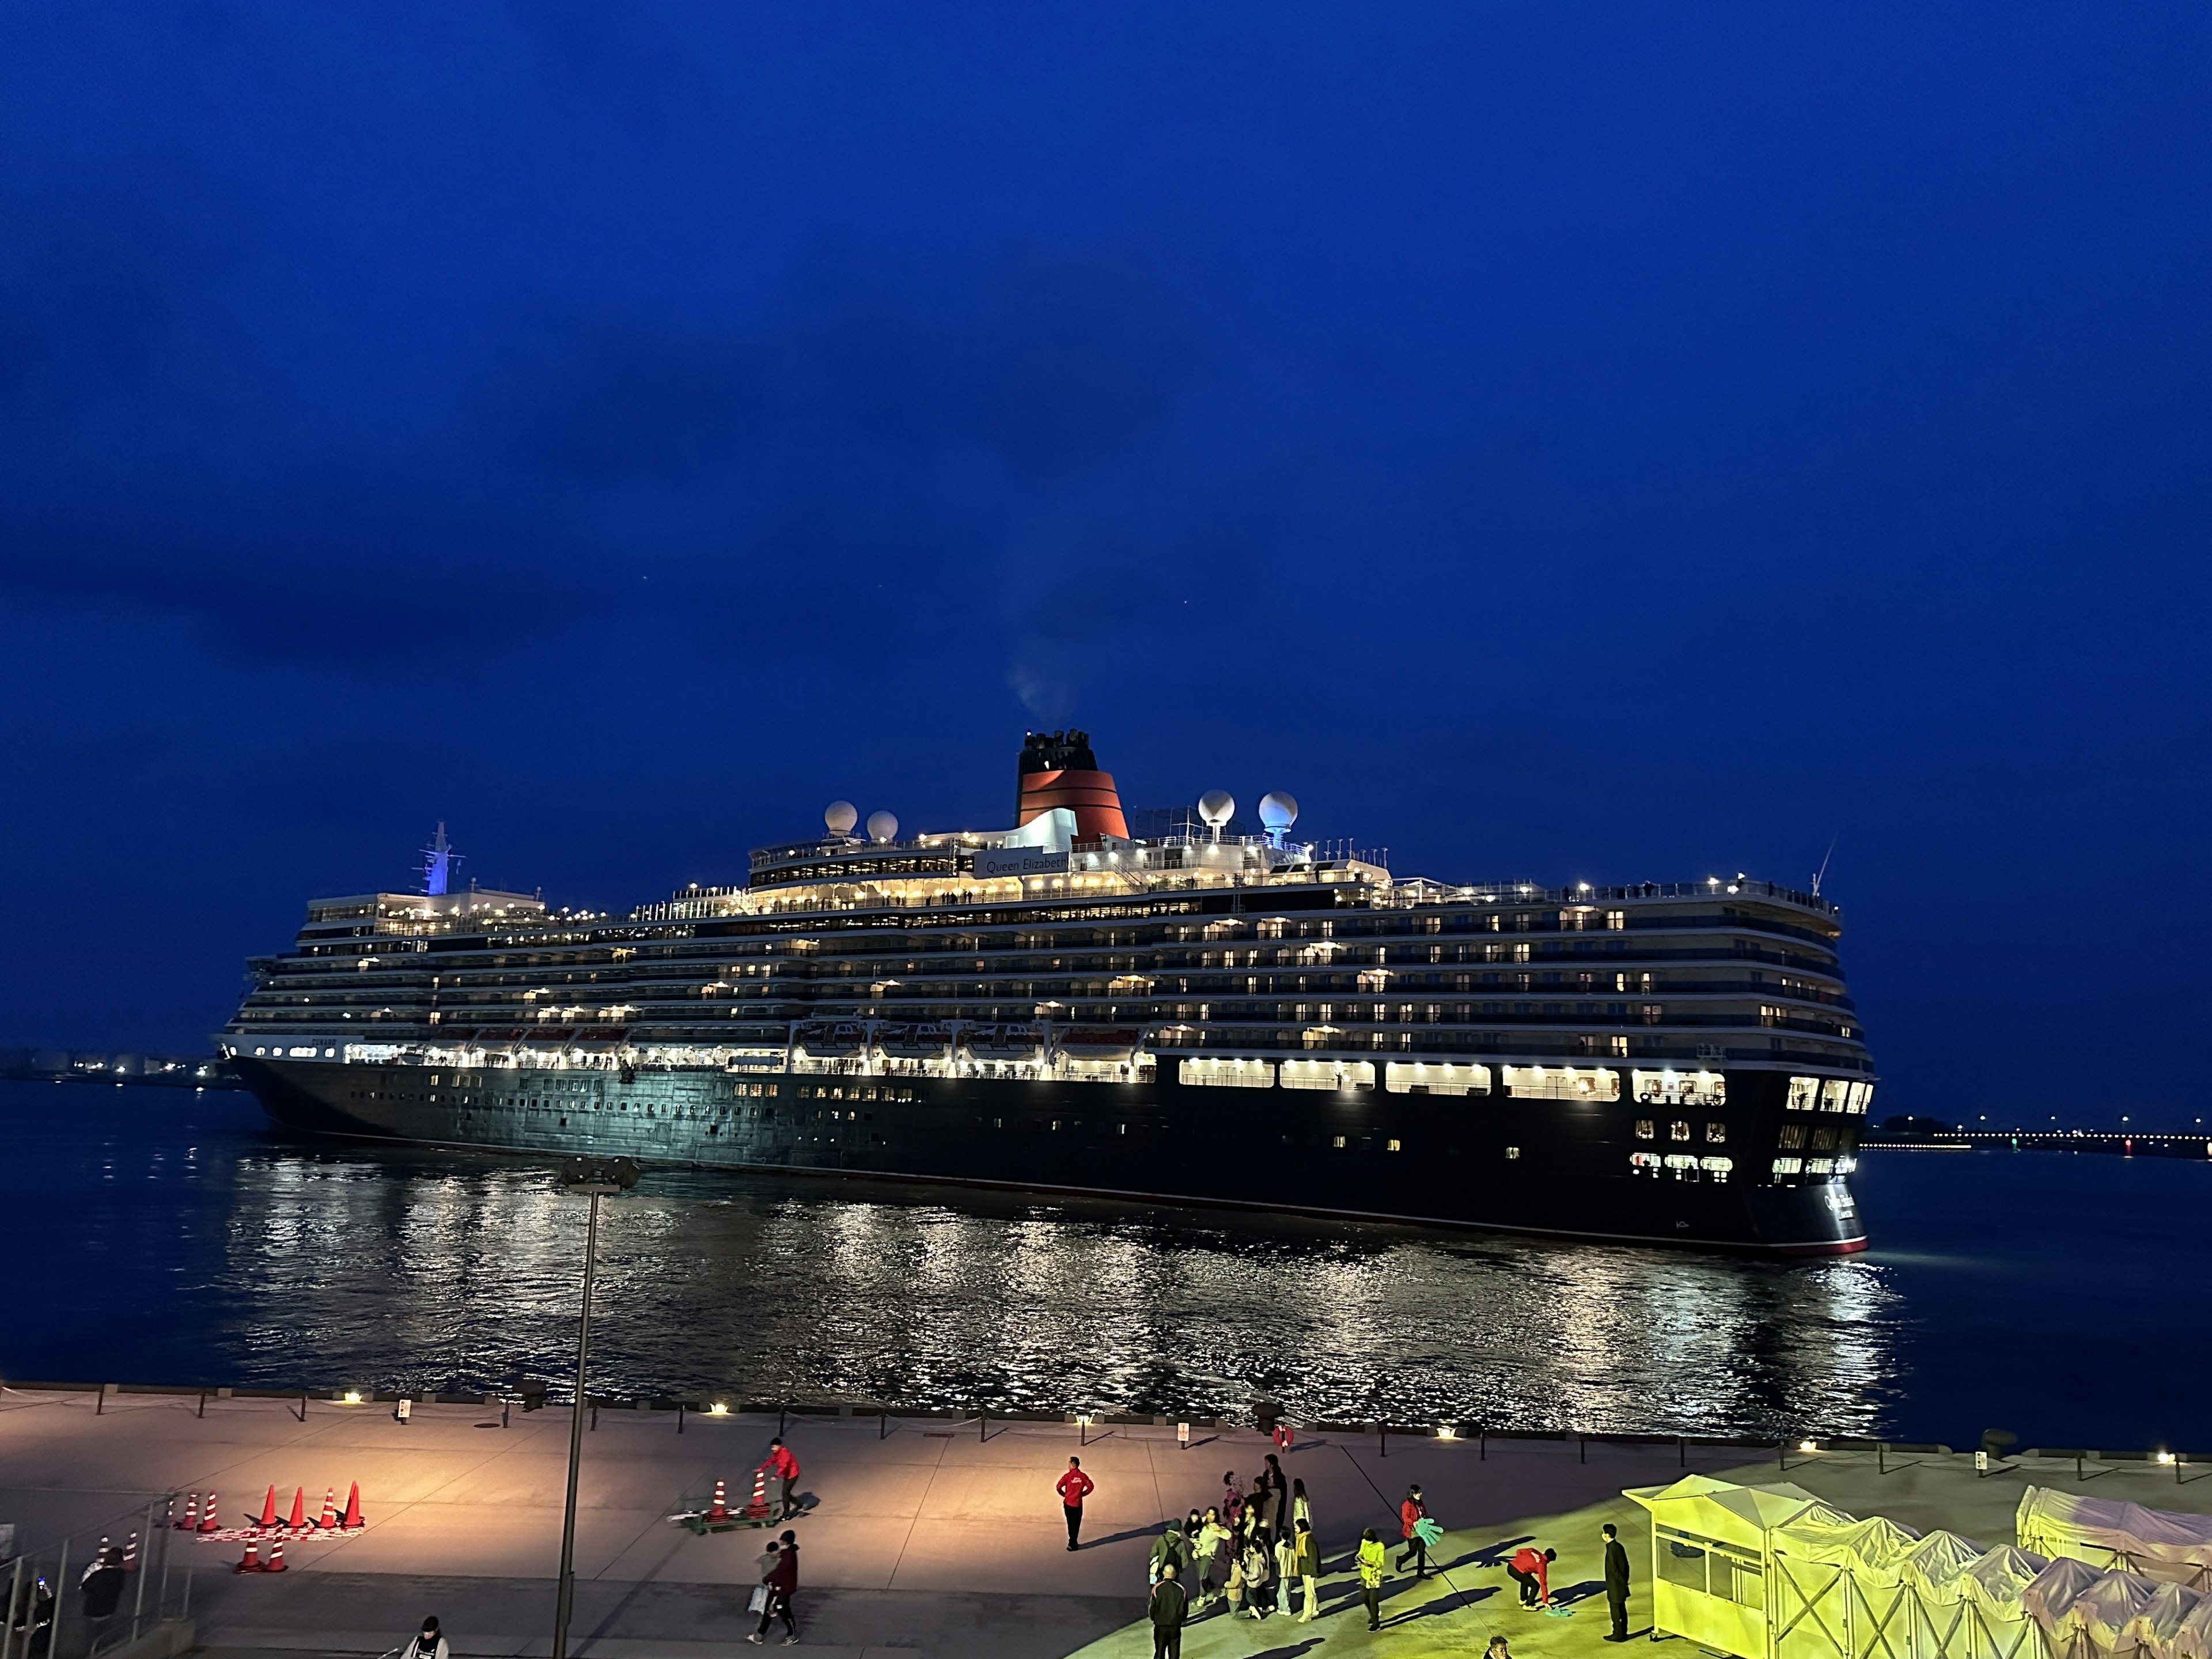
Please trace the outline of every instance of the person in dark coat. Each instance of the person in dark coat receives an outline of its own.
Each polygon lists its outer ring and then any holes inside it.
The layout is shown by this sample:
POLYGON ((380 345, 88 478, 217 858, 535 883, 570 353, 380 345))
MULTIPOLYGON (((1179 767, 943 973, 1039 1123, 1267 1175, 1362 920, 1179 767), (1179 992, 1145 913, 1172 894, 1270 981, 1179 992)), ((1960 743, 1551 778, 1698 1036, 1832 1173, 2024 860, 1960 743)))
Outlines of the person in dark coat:
POLYGON ((1603 1576, 1612 1629, 1605 1639, 1616 1644, 1628 1639, 1627 1604, 1630 1589, 1630 1566, 1627 1553, 1618 1539, 1616 1527, 1608 1523, 1601 1528, 1604 1541, 1603 1558, 1603 1576))
POLYGON ((101 1552, 80 1580, 86 1618, 96 1620, 112 1617, 118 1609, 125 1582, 122 1551, 112 1546, 101 1552))
POLYGON ((762 1644, 772 1620, 780 1615, 787 1627, 786 1645, 796 1644, 798 1638, 792 1602, 798 1585, 798 1554, 795 1547, 772 1543, 769 1547, 775 1559, 763 1581, 769 1592, 757 1631, 747 1636, 749 1644, 762 1644))
POLYGON ((1148 1609, 1153 1632, 1153 1659, 1180 1659, 1180 1640, 1188 1607, 1188 1596, 1173 1561, 1164 1565, 1160 1579, 1152 1586, 1148 1609))

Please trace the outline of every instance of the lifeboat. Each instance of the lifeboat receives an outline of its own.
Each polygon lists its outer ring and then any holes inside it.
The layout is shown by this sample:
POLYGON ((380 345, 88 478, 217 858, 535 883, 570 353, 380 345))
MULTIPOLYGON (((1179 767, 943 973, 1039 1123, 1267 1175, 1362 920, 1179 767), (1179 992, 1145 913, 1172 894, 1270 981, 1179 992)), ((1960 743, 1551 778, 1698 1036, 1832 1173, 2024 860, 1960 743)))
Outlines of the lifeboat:
POLYGON ((1012 1024, 1001 1025, 985 1025, 969 1028, 964 1036, 964 1044, 970 1054, 978 1060, 1036 1060, 1042 1049, 1044 1037, 1042 1028, 1034 1024, 1012 1024))
POLYGON ((906 1059, 944 1059, 948 1055, 953 1039, 952 1027, 940 1024, 881 1025, 877 1031, 877 1044, 885 1056, 906 1059))
POLYGON ((813 1059, 849 1058, 860 1053, 865 1044, 865 1029, 856 1022, 811 1021, 801 1024, 795 1033, 794 1045, 813 1059))
POLYGON ((1128 1060, 1142 1036, 1139 1028, 1079 1025, 1063 1028, 1057 1036, 1057 1050, 1071 1058, 1128 1060))

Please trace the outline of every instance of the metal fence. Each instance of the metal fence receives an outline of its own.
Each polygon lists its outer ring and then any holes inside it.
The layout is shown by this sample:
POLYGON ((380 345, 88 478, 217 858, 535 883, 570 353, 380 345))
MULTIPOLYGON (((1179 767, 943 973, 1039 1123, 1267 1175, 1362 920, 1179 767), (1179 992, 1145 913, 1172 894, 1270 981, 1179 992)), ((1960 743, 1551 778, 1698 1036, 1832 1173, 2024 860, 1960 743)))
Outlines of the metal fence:
POLYGON ((0 1659, 89 1659, 131 1641, 161 1620, 189 1617, 193 1570, 189 1536, 167 1523, 173 1499, 155 1499, 142 1510, 127 1510, 111 1520, 33 1547, 12 1526, 0 1527, 0 1599, 6 1613, 0 1624, 0 1659))

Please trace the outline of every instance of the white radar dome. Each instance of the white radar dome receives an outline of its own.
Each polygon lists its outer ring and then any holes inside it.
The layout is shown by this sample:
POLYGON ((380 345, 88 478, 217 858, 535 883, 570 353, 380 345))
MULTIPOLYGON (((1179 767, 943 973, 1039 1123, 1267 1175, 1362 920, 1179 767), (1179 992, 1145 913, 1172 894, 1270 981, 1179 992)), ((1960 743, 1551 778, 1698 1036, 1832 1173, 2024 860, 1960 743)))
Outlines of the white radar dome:
POLYGON ((1236 805, 1233 797, 1224 791, 1212 790, 1202 794, 1198 803, 1198 811, 1202 821, 1217 829, 1227 823, 1234 815, 1236 805))
POLYGON ((1297 817, 1298 809, 1295 798, 1285 792, 1271 792, 1262 798, 1258 807, 1258 815, 1263 828, 1277 836, 1290 827, 1297 817))
POLYGON ((872 841, 879 843, 890 843, 895 839, 898 827, 898 821, 895 815, 887 811, 878 811, 871 814, 866 822, 867 833, 872 841))
POLYGON ((823 822, 831 836, 842 836, 849 835, 859 818, 857 808, 848 801, 839 799, 830 804, 823 812, 823 822))

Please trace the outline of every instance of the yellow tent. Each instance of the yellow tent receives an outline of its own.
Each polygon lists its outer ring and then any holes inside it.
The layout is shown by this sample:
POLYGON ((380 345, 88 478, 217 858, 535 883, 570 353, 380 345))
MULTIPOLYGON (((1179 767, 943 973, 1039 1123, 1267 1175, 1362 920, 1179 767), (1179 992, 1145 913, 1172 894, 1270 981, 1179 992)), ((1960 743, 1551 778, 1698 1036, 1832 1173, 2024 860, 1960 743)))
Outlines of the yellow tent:
POLYGON ((1699 1475, 1691 1475, 1666 1486, 1631 1489, 1623 1493, 1651 1514, 1654 1560, 1650 1578, 1655 1629, 1684 1636, 1700 1645, 1743 1659, 1766 1659, 1768 1651, 1765 1574, 1771 1530, 1811 1515, 1847 1524, 1850 1518, 1829 1509, 1814 1494, 1788 1482, 1746 1487, 1699 1475))

